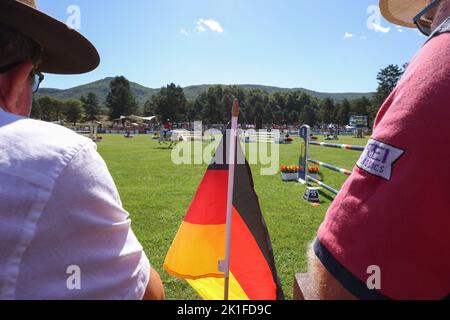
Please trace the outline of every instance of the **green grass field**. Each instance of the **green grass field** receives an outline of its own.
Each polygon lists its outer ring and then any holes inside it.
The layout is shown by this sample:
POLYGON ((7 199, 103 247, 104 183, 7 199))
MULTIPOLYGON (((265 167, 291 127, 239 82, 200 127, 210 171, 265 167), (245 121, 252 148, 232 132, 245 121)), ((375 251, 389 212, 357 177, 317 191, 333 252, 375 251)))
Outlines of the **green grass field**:
MULTIPOLYGON (((180 280, 168 275, 162 267, 165 256, 180 225, 208 165, 174 165, 171 160, 171 150, 161 148, 157 142, 151 140, 151 136, 137 136, 133 139, 126 139, 119 135, 103 135, 104 140, 99 145, 99 151, 107 163, 110 171, 118 187, 125 209, 130 213, 133 224, 133 229, 144 248, 153 266, 162 276, 168 299, 200 299, 184 280, 180 280)), ((317 230, 331 202, 323 193, 321 206, 314 207, 302 199, 305 187, 296 182, 282 182, 280 174, 272 176, 260 176, 260 165, 252 165, 252 171, 263 214, 267 223, 273 246, 277 267, 287 300, 292 298, 293 279, 295 272, 306 272, 306 252, 308 245, 314 238, 317 230)), ((360 152, 326 148, 311 146, 311 158, 346 168, 351 169, 359 158, 360 152)), ((280 165, 296 165, 298 162, 300 143, 297 139, 293 145, 280 145, 280 165)), ((322 168, 324 182, 339 189, 347 177, 322 168)), ((337 143, 364 145, 368 141, 349 137, 342 137, 337 143)))

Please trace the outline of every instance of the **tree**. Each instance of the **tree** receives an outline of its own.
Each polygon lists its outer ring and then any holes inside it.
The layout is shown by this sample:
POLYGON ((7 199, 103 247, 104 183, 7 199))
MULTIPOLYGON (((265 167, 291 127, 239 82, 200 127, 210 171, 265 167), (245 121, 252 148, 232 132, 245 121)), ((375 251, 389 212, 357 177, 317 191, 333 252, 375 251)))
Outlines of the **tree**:
POLYGON ((62 120, 64 117, 64 112, 63 107, 64 103, 62 101, 46 96, 37 100, 38 105, 39 103, 40 109, 40 114, 41 120, 50 122, 62 120))
POLYGON ((253 90, 249 91, 245 100, 247 123, 254 124, 257 130, 262 129, 263 125, 264 110, 266 105, 268 104, 268 93, 260 90, 253 90))
POLYGON ((159 93, 152 97, 153 110, 161 119, 165 119, 170 118, 174 122, 185 120, 185 116, 187 103, 187 100, 181 87, 172 83, 162 88, 159 93))
POLYGON ((312 106, 305 106, 305 107, 300 115, 299 120, 301 124, 307 124, 311 126, 313 126, 316 124, 317 120, 316 114, 312 106))
POLYGON ((273 118, 273 122, 276 124, 282 124, 283 118, 283 113, 280 107, 278 106, 276 106, 274 111, 272 112, 273 118))
POLYGON ((336 120, 339 125, 344 126, 349 124, 351 108, 350 102, 346 99, 344 99, 338 108, 336 120))
POLYGON ((147 100, 144 104, 144 116, 146 117, 153 116, 157 114, 156 110, 156 106, 153 104, 152 100, 147 100))
POLYGON ((198 115, 195 103, 196 102, 191 100, 187 102, 186 113, 186 118, 189 123, 190 123, 196 120, 198 115))
POLYGON ((282 124, 284 125, 288 124, 289 120, 289 111, 287 109, 283 109, 285 110, 282 110, 282 124))
POLYGON ((42 118, 42 112, 41 107, 38 100, 33 99, 31 112, 30 117, 30 118, 38 120, 41 120, 42 118))
POLYGON ((299 120, 299 113, 295 110, 294 110, 290 112, 289 117, 289 123, 292 124, 298 124, 299 120))
POLYGON ((297 99, 298 105, 298 109, 295 110, 301 113, 305 107, 305 106, 313 104, 312 103, 312 101, 313 97, 312 97, 307 94, 303 92, 302 91, 297 99))
POLYGON ((372 99, 370 108, 368 108, 370 120, 374 120, 378 111, 382 105, 397 85, 400 79, 404 73, 407 67, 407 63, 401 67, 397 65, 390 65, 380 70, 377 76, 378 86, 377 90, 372 99))
POLYGON ((381 91, 387 94, 389 94, 393 91, 404 72, 405 70, 397 65, 389 65, 389 66, 383 69, 381 69, 377 76, 377 80, 379 84, 378 91, 381 91))
POLYGON ((278 92, 277 92, 272 95, 272 98, 275 104, 282 110, 284 110, 286 107, 286 101, 285 97, 282 93, 278 92))
POLYGON ((358 116, 367 116, 368 114, 368 108, 370 107, 371 103, 366 97, 362 97, 357 99, 356 99, 351 102, 351 115, 358 116))
POLYGON ((138 104, 134 95, 131 90, 130 82, 124 77, 120 76, 111 81, 110 86, 110 92, 107 97, 106 102, 108 108, 110 112, 110 117, 113 119, 119 118, 121 116, 129 116, 135 114, 138 109, 138 104))
POLYGON ((64 109, 65 117, 65 118, 68 122, 73 123, 74 127, 76 124, 83 116, 83 109, 82 102, 78 100, 71 100, 67 102, 66 101, 64 109))
POLYGON ((203 105, 203 111, 202 113, 210 124, 225 123, 224 114, 225 110, 221 104, 223 96, 223 90, 222 86, 215 86, 208 89, 205 96, 206 100, 206 105, 203 105))
POLYGON ((263 111, 263 117, 264 123, 269 124, 269 125, 274 123, 274 118, 272 109, 270 105, 268 104, 266 104, 263 111))
POLYGON ((330 124, 335 122, 333 117, 335 110, 334 102, 331 98, 326 98, 321 104, 319 112, 319 118, 322 123, 326 124, 330 124))
POLYGON ((248 107, 246 100, 247 98, 247 93, 242 89, 236 86, 213 86, 206 91, 200 94, 192 105, 189 106, 188 111, 191 115, 189 118, 191 119, 193 115, 200 118, 204 123, 211 124, 224 124, 229 121, 231 109, 234 98, 240 99, 241 107, 241 112, 240 123, 246 123, 248 119, 252 119, 253 115, 252 106, 248 107))
POLYGON ((85 116, 85 120, 88 121, 94 121, 98 120, 98 116, 100 115, 101 111, 97 95, 95 93, 89 92, 86 99, 83 95, 80 99, 83 105, 85 116))

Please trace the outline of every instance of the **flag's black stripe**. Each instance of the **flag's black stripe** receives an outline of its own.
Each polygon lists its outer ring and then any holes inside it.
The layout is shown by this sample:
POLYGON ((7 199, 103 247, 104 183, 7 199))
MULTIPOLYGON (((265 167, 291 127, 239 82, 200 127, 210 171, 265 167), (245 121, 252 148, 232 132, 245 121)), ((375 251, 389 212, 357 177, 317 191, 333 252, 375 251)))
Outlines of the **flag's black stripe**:
POLYGON ((227 157, 226 143, 224 143, 224 136, 222 136, 220 145, 219 145, 214 156, 211 164, 209 165, 208 170, 228 170, 229 166, 228 165, 229 160, 227 157))
POLYGON ((218 164, 211 164, 210 166, 209 164, 208 170, 220 171, 224 171, 228 170, 228 165, 218 164))

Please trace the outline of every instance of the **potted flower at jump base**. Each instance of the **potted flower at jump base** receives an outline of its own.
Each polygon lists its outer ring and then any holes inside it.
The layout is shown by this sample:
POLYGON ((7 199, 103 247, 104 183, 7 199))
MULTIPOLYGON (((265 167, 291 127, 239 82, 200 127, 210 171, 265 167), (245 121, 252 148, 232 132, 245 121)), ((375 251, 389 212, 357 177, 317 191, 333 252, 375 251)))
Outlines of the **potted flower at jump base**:
POLYGON ((308 172, 309 176, 313 177, 312 178, 320 180, 319 175, 319 167, 315 166, 312 166, 308 167, 308 172))
POLYGON ((284 181, 297 181, 298 179, 299 166, 282 166, 280 170, 281 172, 283 182, 284 181))
POLYGON ((284 144, 291 144, 293 143, 293 139, 290 137, 288 136, 284 138, 284 144))

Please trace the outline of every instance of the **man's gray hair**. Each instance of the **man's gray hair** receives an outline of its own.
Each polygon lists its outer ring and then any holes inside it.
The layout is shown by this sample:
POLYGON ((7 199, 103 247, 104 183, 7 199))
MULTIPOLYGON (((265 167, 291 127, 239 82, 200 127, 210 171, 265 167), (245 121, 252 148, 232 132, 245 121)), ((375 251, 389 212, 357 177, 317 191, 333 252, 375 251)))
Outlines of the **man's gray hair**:
POLYGON ((42 49, 38 43, 30 38, 11 28, 0 23, 0 67, 13 63, 31 61, 35 66, 39 65, 42 54, 42 49))

